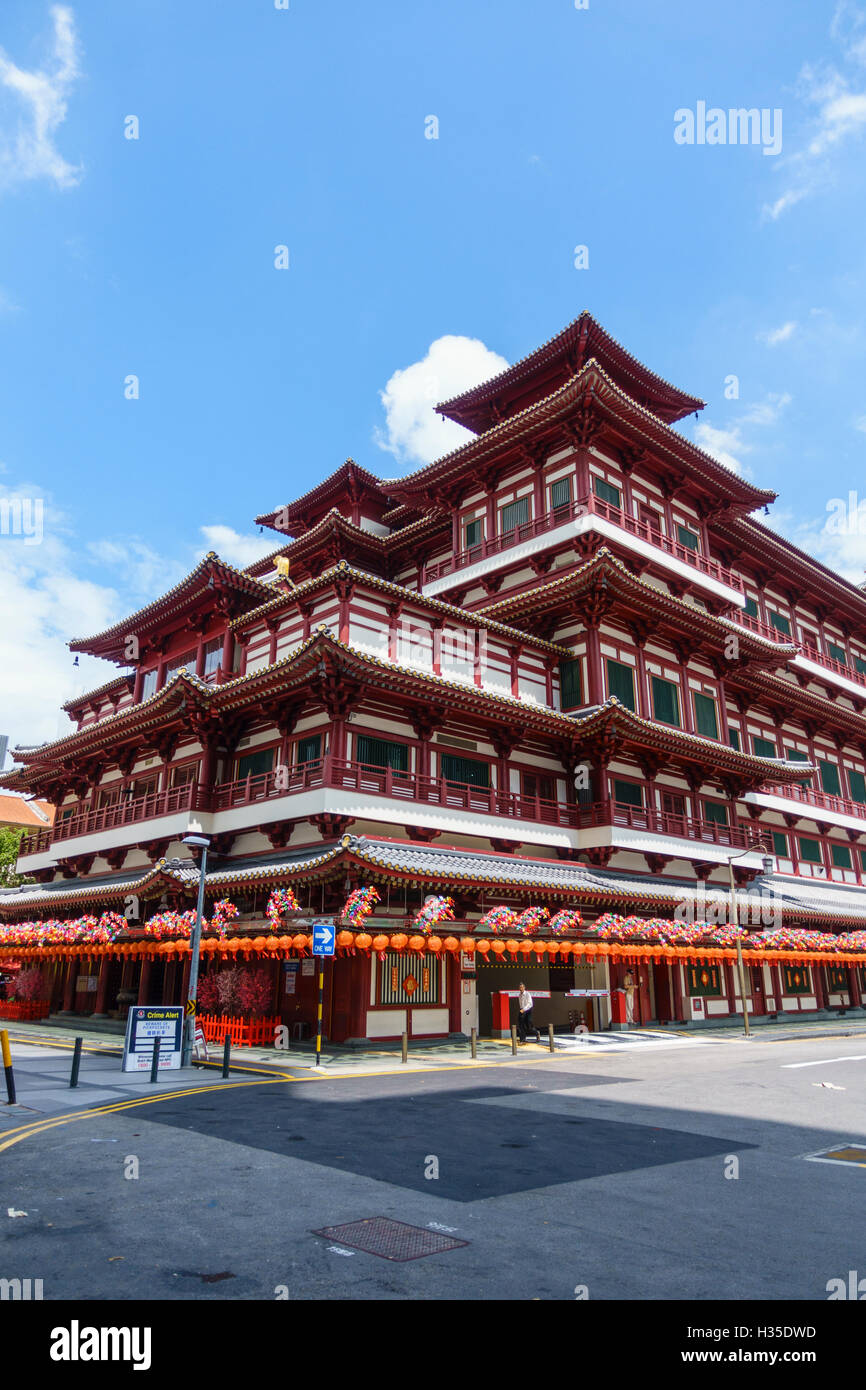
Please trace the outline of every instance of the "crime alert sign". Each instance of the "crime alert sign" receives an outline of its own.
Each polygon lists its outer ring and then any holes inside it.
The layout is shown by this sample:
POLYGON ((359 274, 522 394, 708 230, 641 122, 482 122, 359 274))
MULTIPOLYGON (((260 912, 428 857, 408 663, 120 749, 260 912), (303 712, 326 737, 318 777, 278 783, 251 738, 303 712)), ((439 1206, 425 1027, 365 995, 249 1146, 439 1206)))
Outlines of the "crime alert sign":
POLYGON ((128 1014, 122 1066, 123 1071, 144 1071, 150 1069, 153 1057, 154 1039, 160 1038, 159 1069, 181 1069, 184 1016, 184 1006, 155 1006, 136 1006, 130 1009, 128 1014))

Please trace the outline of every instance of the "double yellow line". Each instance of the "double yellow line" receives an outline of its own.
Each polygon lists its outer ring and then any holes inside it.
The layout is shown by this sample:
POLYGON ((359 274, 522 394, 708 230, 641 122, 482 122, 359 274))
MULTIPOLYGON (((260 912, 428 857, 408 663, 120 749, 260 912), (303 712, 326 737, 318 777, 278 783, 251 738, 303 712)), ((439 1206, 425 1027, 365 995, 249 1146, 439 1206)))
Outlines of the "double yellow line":
POLYGON ((281 1084, 297 1079, 286 1075, 280 1075, 275 1077, 224 1083, 221 1087, 205 1086, 168 1091, 152 1097, 133 1098, 105 1105, 30 1122, 11 1130, 1 1131, 0 1152, 5 1151, 25 1139, 65 1124, 172 1100, 197 1094, 258 1085, 281 1084))

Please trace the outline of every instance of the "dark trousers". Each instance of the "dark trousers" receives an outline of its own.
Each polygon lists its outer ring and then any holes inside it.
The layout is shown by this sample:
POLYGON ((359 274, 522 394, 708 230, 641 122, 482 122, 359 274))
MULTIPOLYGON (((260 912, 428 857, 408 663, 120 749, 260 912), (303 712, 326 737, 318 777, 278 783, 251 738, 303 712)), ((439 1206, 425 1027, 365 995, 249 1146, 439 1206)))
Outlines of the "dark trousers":
POLYGON ((518 1021, 518 1035, 524 1041, 529 1033, 533 1032, 538 1036, 538 1031, 533 1022, 533 1010, 532 1007, 524 1012, 519 1012, 518 1021))

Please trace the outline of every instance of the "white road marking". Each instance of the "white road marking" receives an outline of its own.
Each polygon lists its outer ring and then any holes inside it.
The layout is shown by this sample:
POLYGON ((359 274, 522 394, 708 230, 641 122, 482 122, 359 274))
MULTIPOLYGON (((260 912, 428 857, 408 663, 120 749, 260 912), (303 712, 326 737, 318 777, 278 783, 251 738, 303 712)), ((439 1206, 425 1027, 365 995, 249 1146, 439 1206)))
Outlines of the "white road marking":
POLYGON ((827 1065, 838 1062, 846 1062, 851 1061, 866 1060, 866 1054, 854 1055, 789 1064, 782 1064, 783 1069, 795 1069, 823 1065, 827 1065))

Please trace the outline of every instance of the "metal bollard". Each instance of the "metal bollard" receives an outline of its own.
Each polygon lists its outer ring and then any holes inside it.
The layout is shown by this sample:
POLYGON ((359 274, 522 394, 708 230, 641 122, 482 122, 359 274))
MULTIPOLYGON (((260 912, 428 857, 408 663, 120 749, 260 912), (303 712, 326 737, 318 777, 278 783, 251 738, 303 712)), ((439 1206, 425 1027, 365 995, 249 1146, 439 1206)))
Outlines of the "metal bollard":
POLYGON ((401 1063, 407 1063, 408 1059, 408 1033, 404 1030, 401 1040, 401 1063))
POLYGON ((516 1056, 517 1050, 517 1032, 516 1025, 512 1024, 510 1029, 512 1054, 516 1056))
POLYGON ((224 1045, 222 1069, 222 1078, 228 1078, 230 1071, 231 1038, 229 1033, 226 1033, 224 1039, 224 1045))
POLYGON ((83 1037, 76 1037, 75 1039, 69 1087, 74 1088, 78 1087, 80 1065, 82 1052, 83 1041, 83 1037))
POLYGON ((154 1039, 153 1055, 150 1076, 150 1084, 156 1083, 158 1074, 160 1046, 160 1039, 157 1035, 154 1039))
POLYGON ((8 1105, 16 1104, 16 1094, 9 1039, 8 1030, 0 1030, 0 1048, 4 1066, 8 1101, 8 1105))
POLYGON ((472 1027, 470 1034, 471 1055, 473 1059, 477 1057, 477 1031, 475 1027, 472 1027))
POLYGON ((555 1051, 554 1036, 554 1025, 550 1022, 548 1025, 548 1030, 549 1050, 551 1053, 555 1051))

